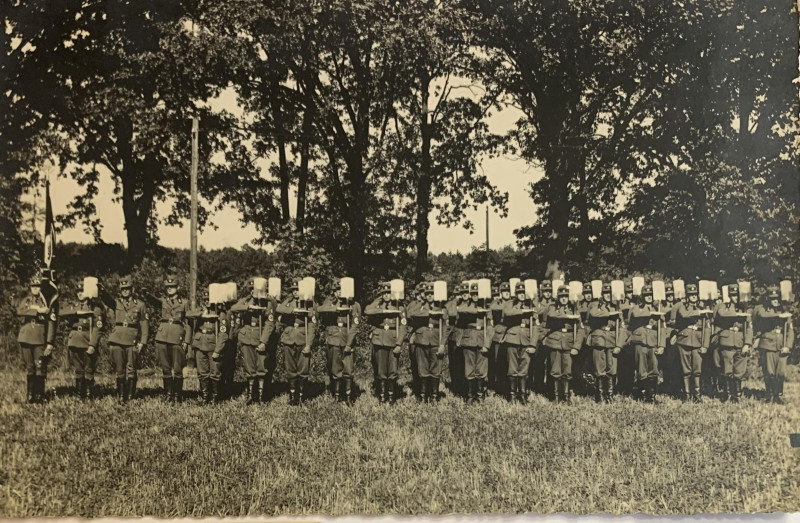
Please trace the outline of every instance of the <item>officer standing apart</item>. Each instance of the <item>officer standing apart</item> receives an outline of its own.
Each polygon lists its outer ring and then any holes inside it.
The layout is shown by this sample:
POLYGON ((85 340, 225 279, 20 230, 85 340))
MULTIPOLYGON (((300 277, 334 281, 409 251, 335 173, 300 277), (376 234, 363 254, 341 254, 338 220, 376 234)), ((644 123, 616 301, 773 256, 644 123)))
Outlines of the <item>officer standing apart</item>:
POLYGON ((457 324, 460 329, 460 335, 457 345, 463 354, 464 362, 464 377, 467 388, 467 400, 472 403, 485 399, 481 393, 483 389, 482 384, 488 373, 488 350, 484 327, 488 310, 479 307, 479 288, 477 282, 469 285, 470 298, 469 302, 461 304, 457 307, 457 324))
POLYGON ((250 296, 243 298, 231 307, 230 312, 238 315, 239 324, 235 334, 238 348, 242 355, 244 371, 248 383, 247 394, 247 405, 267 400, 269 383, 266 379, 267 373, 266 369, 267 345, 275 329, 275 322, 277 311, 277 301, 266 293, 266 287, 259 284, 267 282, 262 278, 254 277, 249 281, 250 291, 250 296), (255 289, 258 282, 259 289, 255 289))
POLYGON ((537 351, 534 345, 538 339, 539 328, 535 323, 535 317, 536 311, 531 304, 526 304, 525 284, 519 281, 516 286, 514 299, 506 301, 502 313, 502 322, 504 326, 504 333, 502 341, 503 347, 501 353, 506 355, 506 368, 507 380, 509 385, 508 400, 523 403, 527 402, 528 394, 526 385, 529 369, 531 356, 537 351))
POLYGON ((195 351, 195 358, 200 390, 200 401, 208 403, 221 401, 222 395, 221 379, 222 375, 222 352, 229 337, 227 315, 219 304, 209 304, 209 294, 205 291, 199 309, 191 312, 189 317, 193 324, 192 346, 195 351))
POLYGON ((67 344, 70 364, 75 374, 76 390, 79 397, 83 399, 92 397, 95 381, 94 376, 98 354, 97 347, 104 324, 104 316, 103 309, 81 291, 77 295, 78 301, 77 306, 62 311, 61 317, 67 320, 70 330, 67 344))
POLYGON ((581 317, 569 302, 569 289, 562 285, 557 292, 557 304, 550 305, 545 315, 545 325, 546 333, 543 345, 550 349, 550 376, 554 385, 554 397, 557 402, 570 402, 570 382, 572 378, 572 365, 573 357, 579 353, 582 345, 582 329, 579 325, 581 317))
POLYGON ((739 401, 741 390, 741 382, 747 370, 747 356, 751 351, 753 340, 752 310, 740 301, 739 284, 730 284, 728 288, 729 302, 717 305, 714 314, 714 326, 716 330, 722 375, 723 402, 728 399, 735 404, 739 401))
POLYGON ((409 306, 408 315, 411 322, 411 339, 413 339, 413 350, 420 381, 420 394, 423 401, 429 403, 438 399, 438 393, 441 374, 442 360, 445 354, 446 324, 447 313, 443 303, 434 303, 434 292, 433 283, 428 282, 423 285, 422 292, 425 300, 409 306))
POLYGON ((695 402, 701 402, 701 392, 702 354, 706 353, 710 344, 711 329, 705 326, 707 316, 711 311, 703 308, 700 304, 698 298, 698 287, 694 284, 686 285, 687 303, 679 305, 676 315, 677 345, 680 357, 683 380, 683 397, 684 401, 690 398, 695 402))
POLYGON ((116 373, 117 398, 123 403, 135 397, 137 382, 137 363, 139 354, 147 341, 149 330, 149 314, 143 301, 133 297, 133 285, 130 276, 120 278, 120 297, 116 299, 114 307, 108 311, 109 324, 113 326, 108 339, 111 361, 116 373))
POLYGON ((190 303, 178 295, 178 283, 175 275, 169 274, 165 281, 166 297, 161 300, 161 313, 155 339, 156 356, 162 372, 163 382, 163 397, 165 401, 183 401, 183 368, 186 364, 187 355, 191 338, 191 332, 188 322, 187 316, 190 310, 190 303))
POLYGON ((794 332, 790 314, 781 303, 777 287, 772 287, 768 290, 766 302, 755 307, 753 314, 754 327, 757 338, 756 345, 759 350, 766 391, 766 401, 778 404, 783 404, 783 386, 788 356, 793 345, 794 337, 794 332))
POLYGON ((48 304, 41 291, 42 280, 39 276, 35 276, 30 280, 30 292, 17 302, 16 312, 22 323, 17 337, 26 371, 27 381, 26 402, 31 403, 37 403, 44 400, 45 392, 45 382, 47 370, 47 360, 53 352, 57 321, 57 311, 48 304))
POLYGON ((636 391, 643 391, 645 401, 654 403, 658 382, 658 365, 657 356, 663 354, 666 343, 666 328, 664 322, 665 313, 658 310, 653 303, 653 292, 652 285, 643 285, 641 303, 631 309, 629 322, 630 342, 633 346, 634 354, 635 382, 636 391))
POLYGON ((398 360, 401 350, 401 345, 406 336, 407 330, 407 321, 405 311, 400 303, 394 303, 391 299, 391 284, 387 282, 382 282, 380 289, 382 295, 365 308, 368 323, 373 327, 371 339, 378 385, 378 397, 382 403, 395 401, 398 360))
POLYGON ((304 402, 306 385, 309 376, 312 353, 311 346, 315 337, 317 322, 317 309, 312 296, 299 296, 299 283, 296 279, 292 284, 292 295, 277 307, 280 321, 284 326, 280 340, 284 361, 286 375, 289 382, 289 404, 298 405, 304 402))
POLYGON ((592 303, 587 316, 587 325, 589 330, 588 343, 592 356, 593 369, 597 382, 595 397, 597 402, 604 401, 611 404, 615 393, 617 369, 617 357, 626 341, 621 327, 618 331, 617 326, 621 324, 621 310, 613 303, 611 285, 603 282, 601 301, 592 303))
POLYGON ((318 310, 320 321, 325 333, 326 355, 326 361, 331 387, 331 392, 338 401, 351 405, 354 370, 354 364, 353 345, 362 314, 361 305, 350 298, 342 298, 341 288, 337 286, 334 290, 333 295, 325 300, 318 310))

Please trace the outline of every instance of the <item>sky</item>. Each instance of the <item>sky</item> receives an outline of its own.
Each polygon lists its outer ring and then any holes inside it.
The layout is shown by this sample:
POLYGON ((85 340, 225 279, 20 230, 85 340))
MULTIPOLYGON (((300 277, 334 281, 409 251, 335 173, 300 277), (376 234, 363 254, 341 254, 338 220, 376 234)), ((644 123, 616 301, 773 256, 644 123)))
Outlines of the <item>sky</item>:
MULTIPOLYGON (((528 186, 542 176, 542 170, 516 157, 505 156, 485 159, 481 162, 481 168, 489 179, 500 191, 508 192, 508 215, 504 218, 490 210, 489 219, 490 247, 494 249, 516 244, 514 229, 531 224, 535 215, 535 207, 528 193, 528 186)), ((485 245, 486 227, 485 205, 476 209, 469 209, 465 217, 476 225, 472 234, 461 226, 447 227, 436 224, 432 215, 429 236, 430 251, 435 254, 446 252, 469 252, 473 247, 485 245)), ((207 227, 199 233, 199 245, 208 249, 231 247, 237 248, 251 243, 257 236, 256 227, 242 223, 240 213, 231 206, 215 214, 212 220, 216 228, 207 227)), ((121 203, 113 203, 113 184, 109 172, 102 170, 100 179, 99 192, 96 198, 98 214, 103 227, 101 237, 104 242, 126 244, 123 213, 121 203)), ((59 176, 54 167, 49 172, 53 210, 56 215, 66 212, 69 204, 83 189, 73 180, 59 176)), ((188 219, 180 226, 161 225, 158 230, 161 245, 168 247, 189 248, 190 236, 188 219)), ((492 132, 506 132, 520 116, 519 110, 509 107, 492 115, 488 121, 492 132)), ((67 242, 91 243, 94 239, 79 226, 60 231, 58 240, 67 242)), ((235 95, 229 90, 211 105, 237 112, 235 95)), ((160 217, 166 217, 173 202, 167 201, 156 203, 156 211, 160 217)))

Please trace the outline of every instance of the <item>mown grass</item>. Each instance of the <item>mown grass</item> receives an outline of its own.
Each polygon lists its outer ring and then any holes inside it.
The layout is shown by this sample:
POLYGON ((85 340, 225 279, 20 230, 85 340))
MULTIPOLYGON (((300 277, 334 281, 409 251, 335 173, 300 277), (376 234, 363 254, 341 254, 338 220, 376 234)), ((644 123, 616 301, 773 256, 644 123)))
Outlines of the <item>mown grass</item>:
MULTIPOLYGON (((413 514, 551 512, 673 513, 787 511, 800 510, 800 450, 790 448, 788 433, 800 431, 800 383, 788 383, 786 406, 767 405, 752 397, 735 406, 714 401, 697 406, 668 399, 656 407, 624 399, 609 407, 581 397, 570 406, 554 405, 537 396, 528 406, 510 405, 495 396, 475 407, 449 396, 436 406, 417 404, 410 395, 393 406, 382 405, 365 393, 351 409, 323 395, 301 407, 290 407, 284 395, 266 405, 246 406, 242 397, 211 407, 194 404, 170 405, 150 396, 119 407, 111 397, 84 403, 62 395, 43 405, 21 405, 24 382, 21 373, 0 373, 0 514, 6 517, 55 516, 192 516, 381 513, 413 514)), ((141 379, 145 394, 159 383, 152 378, 141 379)))

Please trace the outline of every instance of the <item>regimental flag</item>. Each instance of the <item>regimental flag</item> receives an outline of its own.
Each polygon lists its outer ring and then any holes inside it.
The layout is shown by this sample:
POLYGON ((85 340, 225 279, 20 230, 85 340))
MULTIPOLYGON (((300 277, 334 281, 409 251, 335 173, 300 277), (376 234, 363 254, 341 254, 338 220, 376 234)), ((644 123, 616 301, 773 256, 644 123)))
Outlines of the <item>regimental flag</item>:
POLYGON ((49 188, 49 181, 46 181, 45 194, 46 205, 45 214, 44 250, 44 263, 48 270, 51 266, 52 259, 54 258, 54 249, 56 241, 56 234, 49 188))

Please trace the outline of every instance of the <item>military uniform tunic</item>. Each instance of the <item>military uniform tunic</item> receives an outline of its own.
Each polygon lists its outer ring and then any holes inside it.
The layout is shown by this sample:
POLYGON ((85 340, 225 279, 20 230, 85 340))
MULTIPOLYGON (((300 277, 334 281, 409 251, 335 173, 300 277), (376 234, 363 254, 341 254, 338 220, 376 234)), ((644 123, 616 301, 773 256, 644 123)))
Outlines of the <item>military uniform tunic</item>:
POLYGON ((190 312, 188 316, 193 325, 192 332, 192 346, 195 351, 195 357, 198 376, 202 383, 208 380, 219 382, 222 375, 222 354, 228 340, 231 326, 226 312, 222 311, 218 313, 214 310, 207 308, 190 312))
POLYGON ((283 327, 280 339, 284 360, 286 374, 288 379, 292 380, 296 378, 308 378, 310 370, 311 352, 303 352, 308 345, 309 349, 316 335, 317 315, 316 304, 310 302, 304 306, 308 307, 307 312, 301 312, 307 309, 298 309, 295 298, 290 297, 278 306, 279 321, 283 327))
POLYGON ((275 356, 271 354, 273 347, 272 341, 277 332, 277 301, 272 297, 264 298, 262 302, 251 296, 242 299, 230 308, 230 312, 236 316, 235 340, 241 353, 245 375, 248 380, 265 377, 270 366, 266 360, 275 356))
POLYGON ((373 347, 377 378, 393 380, 397 378, 398 355, 393 353, 394 349, 402 344, 407 335, 407 320, 405 311, 403 307, 399 308, 391 302, 386 302, 379 298, 366 307, 365 312, 368 324, 372 327, 371 342, 373 347))
POLYGON ((702 356, 699 351, 700 348, 708 349, 710 345, 711 327, 703 328, 704 316, 699 312, 704 308, 697 304, 688 303, 679 305, 676 314, 677 345, 680 354, 681 366, 683 376, 700 376, 702 371, 702 356))
POLYGON ((101 307, 82 302, 75 306, 61 311, 61 317, 67 320, 70 330, 67 342, 70 363, 77 379, 93 380, 99 351, 97 350, 101 332, 104 327, 104 314, 101 307), (91 355, 86 352, 89 346, 95 349, 91 355))
POLYGON ((513 299, 504 299, 501 297, 497 297, 490 303, 490 314, 492 329, 492 336, 489 355, 489 377, 490 385, 499 390, 506 389, 507 366, 508 360, 506 352, 506 346, 503 342, 503 340, 507 327, 503 321, 503 308, 513 299))
POLYGON ((331 299, 327 299, 318 309, 318 315, 325 337, 325 342, 327 350, 326 357, 329 376, 333 379, 352 379, 354 372, 354 356, 352 348, 355 337, 362 318, 361 305, 357 302, 347 305, 341 302, 334 303, 331 299))
POLYGON ((17 302, 17 315, 22 323, 16 340, 20 345, 27 376, 46 376, 46 366, 36 364, 42 359, 47 344, 53 344, 55 340, 57 317, 56 309, 47 309, 47 304, 42 294, 35 296, 29 294, 17 302), (36 308, 46 308, 45 312, 39 312, 36 308))
POLYGON ((464 376, 467 381, 474 380, 485 380, 488 374, 488 345, 491 339, 491 333, 486 335, 485 328, 488 323, 484 312, 473 302, 469 302, 457 306, 457 327, 460 331, 457 337, 457 346, 462 351, 464 359, 464 376))
POLYGON ((570 305, 552 304, 547 310, 545 317, 545 327, 546 333, 543 343, 550 351, 550 376, 557 380, 563 378, 568 380, 572 379, 572 350, 579 351, 583 343, 582 331, 581 327, 576 328, 575 324, 580 320, 569 317, 577 315, 570 305))
POLYGON ((414 356, 419 375, 421 379, 433 378, 437 379, 441 378, 442 360, 439 354, 440 346, 443 350, 446 341, 447 329, 447 310, 443 307, 433 305, 426 301, 410 305, 408 309, 408 316, 410 323, 411 340, 413 340, 414 356))
POLYGON ((126 378, 135 379, 137 375, 138 343, 146 343, 149 330, 149 317, 145 303, 135 298, 117 298, 113 309, 109 309, 108 313, 111 330, 108 340, 111 358, 118 379, 126 378))
POLYGON ((753 346, 753 324, 743 314, 752 314, 752 310, 732 303, 720 304, 716 307, 714 314, 714 326, 722 374, 729 377, 744 378, 747 370, 747 359, 740 350, 746 345, 753 346))
POLYGON ((504 348, 503 352, 506 356, 506 376, 513 378, 527 378, 530 364, 530 356, 528 349, 534 347, 539 334, 539 329, 534 320, 535 311, 525 307, 524 303, 512 298, 504 303, 501 320, 504 327, 502 342, 504 348))
POLYGON ((588 344, 592 351, 592 358, 595 376, 599 378, 606 376, 617 376, 617 355, 613 353, 615 348, 624 346, 626 341, 623 332, 619 309, 611 303, 603 302, 594 302, 587 313, 587 326, 589 330, 588 339, 588 344), (619 324, 620 329, 616 330, 619 324))
POLYGON ((757 305, 753 313, 753 320, 755 333, 758 338, 758 348, 760 352, 763 373, 765 377, 785 378, 787 355, 781 353, 785 341, 787 342, 785 346, 791 349, 794 343, 794 331, 791 321, 787 322, 786 318, 779 317, 780 313, 784 312, 783 308, 775 309, 768 305, 757 305))
POLYGON ((186 354, 182 344, 191 341, 191 329, 188 323, 187 316, 190 309, 189 302, 178 296, 168 297, 161 300, 161 311, 155 339, 155 346, 157 359, 161 368, 163 377, 167 378, 171 377, 182 378, 182 370, 186 362, 186 354))
POLYGON ((635 380, 658 379, 658 363, 656 355, 656 348, 666 346, 666 328, 659 329, 660 316, 653 314, 659 312, 653 304, 633 305, 630 311, 628 329, 630 333, 629 341, 634 350, 635 380))

